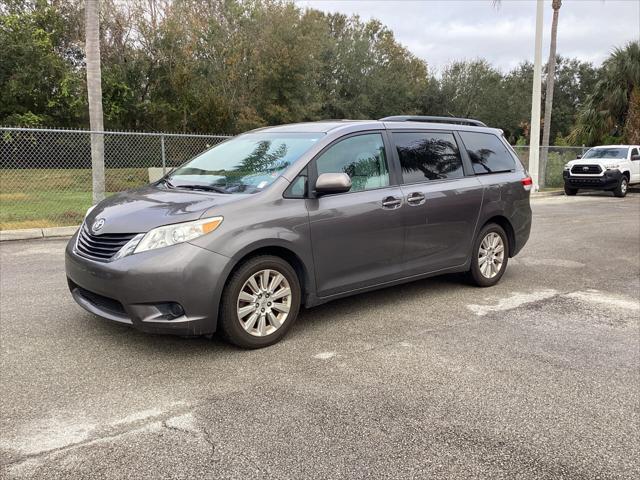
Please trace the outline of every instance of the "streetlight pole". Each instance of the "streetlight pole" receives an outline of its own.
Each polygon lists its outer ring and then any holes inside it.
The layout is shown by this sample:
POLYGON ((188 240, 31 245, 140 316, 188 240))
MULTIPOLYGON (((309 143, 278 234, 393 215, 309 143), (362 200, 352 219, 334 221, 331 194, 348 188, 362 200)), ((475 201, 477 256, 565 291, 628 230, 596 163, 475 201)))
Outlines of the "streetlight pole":
MULTIPOLYGON (((537 0, 536 11, 536 24, 535 45, 534 68, 532 95, 532 103, 530 127, 529 169, 529 172, 532 178, 534 191, 538 191, 539 187, 540 126, 541 112, 541 89, 542 85, 541 81, 542 65, 542 44, 544 0, 537 0)), ((540 172, 544 175, 545 172, 540 172)))

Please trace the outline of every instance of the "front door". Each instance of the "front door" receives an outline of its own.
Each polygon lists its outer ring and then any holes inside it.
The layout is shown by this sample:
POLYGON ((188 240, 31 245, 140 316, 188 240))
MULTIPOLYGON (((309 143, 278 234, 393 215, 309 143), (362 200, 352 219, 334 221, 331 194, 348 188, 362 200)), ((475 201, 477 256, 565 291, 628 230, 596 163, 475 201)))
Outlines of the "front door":
POLYGON ((405 275, 411 275, 434 272, 464 264, 471 251, 474 234, 483 197, 483 187, 475 176, 466 176, 457 143, 453 133, 445 131, 418 131, 414 132, 393 132, 392 137, 402 172, 402 191, 406 206, 403 208, 406 228, 404 262, 405 275))
POLYGON ((330 146, 315 159, 311 167, 311 182, 321 173, 347 173, 352 181, 352 189, 346 193, 326 195, 307 199, 318 296, 323 297, 354 290, 396 279, 402 275, 401 266, 404 236, 404 226, 401 214, 403 201, 401 187, 391 185, 383 134, 376 132, 354 135, 338 141, 330 146))

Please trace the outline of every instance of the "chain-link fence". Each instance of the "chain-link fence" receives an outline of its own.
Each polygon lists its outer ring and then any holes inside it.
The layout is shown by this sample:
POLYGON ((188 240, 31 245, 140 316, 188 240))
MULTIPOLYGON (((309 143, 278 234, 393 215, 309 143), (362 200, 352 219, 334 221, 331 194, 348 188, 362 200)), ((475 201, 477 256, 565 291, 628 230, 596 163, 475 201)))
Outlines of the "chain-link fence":
MULTIPOLYGON (((91 132, 79 130, 26 129, 19 128, 0 128, 0 230, 73 225, 79 224, 92 201, 91 132)), ((224 140, 227 136, 158 133, 104 132, 105 187, 106 195, 144 185, 161 176, 163 171, 179 165, 208 148, 224 140)))
MULTIPOLYGON (((9 128, 0 127, 0 230, 75 225, 80 223, 87 209, 92 203, 91 141, 91 132, 82 130, 68 130, 9 128)), ((220 135, 208 135, 120 132, 103 132, 105 153, 105 190, 107 195, 147 184, 161 176, 163 172, 182 163, 228 137, 220 135)), ((546 187, 562 187, 562 174, 564 163, 585 152, 583 147, 549 147, 546 180, 546 187)), ((528 166, 529 146, 514 146, 524 165, 528 166)))
MULTIPOLYGON (((562 146, 552 146, 548 147, 541 147, 541 156, 547 150, 547 161, 544 188, 555 188, 563 186, 563 167, 568 161, 576 159, 578 155, 582 155, 588 148, 584 147, 562 146)), ((524 165, 528 170, 529 162, 529 146, 513 146, 514 149, 524 165)))

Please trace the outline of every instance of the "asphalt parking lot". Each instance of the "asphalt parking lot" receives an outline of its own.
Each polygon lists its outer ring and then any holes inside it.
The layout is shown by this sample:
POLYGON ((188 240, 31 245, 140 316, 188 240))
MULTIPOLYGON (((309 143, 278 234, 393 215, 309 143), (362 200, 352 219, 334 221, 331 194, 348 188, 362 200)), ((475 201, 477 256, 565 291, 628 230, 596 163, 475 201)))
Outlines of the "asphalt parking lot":
POLYGON ((94 317, 75 305, 68 293, 63 269, 64 240, 5 242, 0 246, 1 301, 0 306, 1 364, 0 478, 239 478, 638 478, 640 471, 640 192, 619 199, 600 194, 535 199, 532 238, 495 288, 479 289, 463 284, 457 276, 435 278, 338 301, 304 312, 284 342, 260 351, 241 351, 216 339, 189 339, 147 335, 94 317))

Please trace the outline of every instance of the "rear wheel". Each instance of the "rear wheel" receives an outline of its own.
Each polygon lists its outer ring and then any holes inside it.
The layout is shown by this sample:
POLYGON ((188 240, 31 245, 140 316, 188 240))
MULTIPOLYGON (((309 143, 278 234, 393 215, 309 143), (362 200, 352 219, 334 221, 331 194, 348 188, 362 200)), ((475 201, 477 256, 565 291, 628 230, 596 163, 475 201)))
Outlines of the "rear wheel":
POLYGON ((565 185, 564 187, 564 191, 567 196, 573 196, 577 194, 578 190, 579 189, 572 188, 565 185))
POLYGON ((489 224, 482 228, 475 241, 470 269, 468 275, 473 283, 481 287, 487 287, 492 286, 499 282, 507 266, 509 255, 509 245, 507 236, 503 228, 496 224, 489 224))
POLYGON ((227 283, 222 300, 220 324, 223 335, 231 343, 244 348, 259 348, 271 345, 277 342, 285 335, 296 319, 300 307, 301 291, 299 281, 296 273, 289 263, 279 257, 266 255, 252 258, 240 266, 233 274, 227 283))
POLYGON ((613 191, 615 196, 618 197, 625 197, 627 193, 628 187, 628 179, 624 176, 623 176, 618 185, 613 191))

